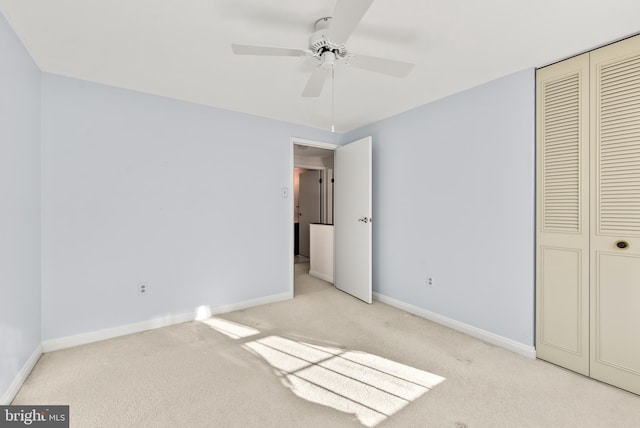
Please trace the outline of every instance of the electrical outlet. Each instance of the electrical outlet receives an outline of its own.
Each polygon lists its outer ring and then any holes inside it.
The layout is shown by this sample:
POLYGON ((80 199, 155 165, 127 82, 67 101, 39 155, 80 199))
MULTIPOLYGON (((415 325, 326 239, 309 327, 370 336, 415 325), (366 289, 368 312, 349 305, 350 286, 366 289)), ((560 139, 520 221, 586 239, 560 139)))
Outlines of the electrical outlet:
POLYGON ((434 286, 434 281, 433 277, 427 277, 427 286, 432 287, 434 286))
POLYGON ((149 290, 148 284, 145 282, 140 282, 142 283, 138 283, 138 295, 144 295, 148 294, 149 290))

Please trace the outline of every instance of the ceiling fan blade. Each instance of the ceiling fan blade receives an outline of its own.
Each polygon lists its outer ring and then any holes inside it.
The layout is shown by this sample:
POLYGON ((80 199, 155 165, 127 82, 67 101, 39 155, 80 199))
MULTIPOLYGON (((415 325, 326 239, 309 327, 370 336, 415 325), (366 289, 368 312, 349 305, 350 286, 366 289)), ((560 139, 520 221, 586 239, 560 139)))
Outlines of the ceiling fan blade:
POLYGON ((310 51, 301 49, 262 46, 246 45, 236 44, 232 43, 232 49, 235 54, 242 55, 250 55, 273 56, 283 56, 300 57, 311 53, 310 51))
POLYGON ((330 22, 329 31, 327 37, 330 41, 338 45, 344 44, 357 26, 360 21, 373 2, 373 0, 337 0, 333 16, 330 22))
POLYGON ((375 72, 384 74, 395 77, 406 77, 413 68, 415 64, 395 60, 363 55, 355 55, 348 59, 348 64, 353 67, 375 72))
POLYGON ((305 97, 318 97, 321 93, 325 82, 330 73, 330 70, 323 69, 322 67, 319 67, 313 71, 303 91, 302 96, 305 97))

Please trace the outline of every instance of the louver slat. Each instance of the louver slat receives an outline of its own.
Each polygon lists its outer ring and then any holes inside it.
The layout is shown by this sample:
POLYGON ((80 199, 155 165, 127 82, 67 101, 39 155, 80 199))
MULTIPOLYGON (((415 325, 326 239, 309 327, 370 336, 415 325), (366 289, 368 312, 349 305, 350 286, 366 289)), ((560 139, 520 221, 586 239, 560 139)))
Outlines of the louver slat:
POLYGON ((543 173, 543 193, 542 202, 543 226, 545 230, 557 232, 580 232, 580 155, 579 151, 580 135, 580 74, 573 74, 557 80, 548 82, 544 85, 543 100, 543 157, 542 161, 543 173))
POLYGON ((601 233, 616 233, 625 232, 636 235, 640 234, 640 77, 640 54, 618 62, 610 64, 600 69, 599 116, 600 120, 599 135, 599 213, 599 229, 601 233))

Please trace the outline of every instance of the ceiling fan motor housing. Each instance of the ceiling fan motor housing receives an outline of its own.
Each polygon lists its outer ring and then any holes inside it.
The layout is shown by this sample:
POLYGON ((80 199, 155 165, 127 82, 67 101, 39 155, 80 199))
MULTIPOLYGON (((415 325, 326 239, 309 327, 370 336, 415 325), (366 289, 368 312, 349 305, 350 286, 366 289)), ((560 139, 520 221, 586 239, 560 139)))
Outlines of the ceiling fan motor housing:
POLYGON ((341 59, 347 57, 347 51, 345 45, 338 45, 333 43, 328 39, 327 35, 329 31, 329 23, 332 17, 325 17, 318 20, 314 25, 314 31, 311 35, 309 41, 309 48, 317 59, 323 61, 324 64, 330 61, 332 65, 334 59, 341 59), (334 54, 332 55, 323 55, 327 52, 334 54))

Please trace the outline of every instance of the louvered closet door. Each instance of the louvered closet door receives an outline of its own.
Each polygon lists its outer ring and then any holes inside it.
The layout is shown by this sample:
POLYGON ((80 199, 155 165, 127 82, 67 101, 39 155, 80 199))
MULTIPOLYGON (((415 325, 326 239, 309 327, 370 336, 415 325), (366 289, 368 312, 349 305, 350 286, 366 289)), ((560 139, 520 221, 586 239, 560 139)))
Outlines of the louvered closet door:
POLYGON ((640 37, 635 37, 591 52, 591 59, 591 186, 593 190, 591 208, 591 376, 631 391, 640 394, 640 37))
POLYGON ((588 190, 589 74, 589 55, 585 54, 537 71, 537 220, 536 349, 538 357, 586 375, 589 371, 589 253, 588 190))

